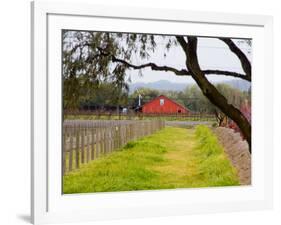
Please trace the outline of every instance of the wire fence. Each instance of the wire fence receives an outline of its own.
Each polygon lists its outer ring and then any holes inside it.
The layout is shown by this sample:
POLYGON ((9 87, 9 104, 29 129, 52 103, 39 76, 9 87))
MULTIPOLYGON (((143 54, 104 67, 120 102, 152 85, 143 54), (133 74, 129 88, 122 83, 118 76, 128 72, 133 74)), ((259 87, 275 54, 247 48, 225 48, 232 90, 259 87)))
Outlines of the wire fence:
POLYGON ((65 111, 63 116, 67 119, 80 119, 113 120, 144 120, 148 119, 150 120, 154 119, 159 120, 157 119, 172 120, 176 120, 197 121, 216 121, 216 117, 214 114, 204 113, 141 113, 137 112, 131 113, 133 112, 123 113, 116 113, 116 111, 112 112, 108 111, 107 112, 103 112, 88 110, 78 110, 80 111, 75 111, 69 112, 65 111))

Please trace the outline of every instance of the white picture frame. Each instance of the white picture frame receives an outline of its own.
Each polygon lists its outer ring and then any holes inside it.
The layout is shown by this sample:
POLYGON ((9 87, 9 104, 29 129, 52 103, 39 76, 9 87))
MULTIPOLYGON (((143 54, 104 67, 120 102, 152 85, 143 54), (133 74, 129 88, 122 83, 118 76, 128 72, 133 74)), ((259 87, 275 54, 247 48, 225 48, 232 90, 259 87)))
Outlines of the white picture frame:
POLYGON ((31 204, 32 220, 34 224, 125 218, 182 215, 193 213, 220 212, 231 211, 265 209, 272 208, 273 195, 273 78, 272 17, 267 16, 229 14, 141 8, 112 7, 80 3, 52 2, 37 1, 32 3, 32 127, 32 193, 31 204), (241 187, 195 189, 132 192, 97 194, 86 194, 67 196, 61 195, 61 165, 60 155, 55 155, 55 149, 59 148, 61 137, 60 129, 61 123, 60 111, 61 106, 60 71, 60 43, 58 36, 60 29, 92 29, 94 23, 97 29, 111 31, 118 31, 122 29, 129 31, 155 32, 166 33, 170 32, 184 34, 181 28, 188 25, 189 31, 196 35, 214 36, 224 35, 228 36, 250 37, 257 41, 253 43, 253 74, 257 76, 253 80, 253 112, 256 112, 253 118, 253 155, 252 161, 253 181, 251 186, 241 187), (268 118, 265 124, 265 112, 268 118), (164 30, 170 28, 169 32, 164 30))

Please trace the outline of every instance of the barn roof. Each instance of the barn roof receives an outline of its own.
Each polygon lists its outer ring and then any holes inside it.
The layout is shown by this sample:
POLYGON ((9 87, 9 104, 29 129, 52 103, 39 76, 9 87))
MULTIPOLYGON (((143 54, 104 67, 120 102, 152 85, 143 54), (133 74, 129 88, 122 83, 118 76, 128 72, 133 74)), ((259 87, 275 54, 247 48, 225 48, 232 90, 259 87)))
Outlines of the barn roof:
POLYGON ((161 95, 157 96, 157 97, 153 99, 148 102, 147 102, 143 105, 142 106, 142 107, 156 100, 157 99, 161 98, 162 97, 163 97, 169 100, 180 107, 188 111, 191 111, 189 109, 173 100, 164 95, 161 95))

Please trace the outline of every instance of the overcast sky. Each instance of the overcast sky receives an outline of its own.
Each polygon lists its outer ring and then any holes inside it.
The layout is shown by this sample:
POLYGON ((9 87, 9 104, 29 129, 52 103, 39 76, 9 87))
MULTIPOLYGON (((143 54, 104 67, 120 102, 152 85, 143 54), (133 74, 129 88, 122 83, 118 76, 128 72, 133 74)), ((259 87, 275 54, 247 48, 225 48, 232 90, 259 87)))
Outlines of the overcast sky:
MULTIPOLYGON (((237 56, 232 53, 226 45, 225 43, 216 38, 198 38, 198 57, 200 65, 202 69, 215 69, 226 70, 235 72, 244 73, 242 69, 241 64, 237 56)), ((180 46, 172 47, 165 58, 163 49, 165 48, 164 43, 162 39, 158 39, 156 52, 152 55, 149 61, 156 63, 158 65, 166 65, 174 67, 178 69, 185 69, 185 58, 184 53, 180 46)), ((174 73, 170 72, 153 71, 148 68, 142 70, 143 77, 140 77, 137 70, 131 70, 126 73, 130 76, 132 83, 141 82, 152 82, 162 80, 168 80, 172 82, 183 83, 187 83, 194 82, 192 78, 188 76, 176 76, 174 73)), ((241 40, 235 39, 234 41, 247 56, 251 62, 251 47, 247 44, 245 42, 241 42, 241 40)), ((218 75, 208 75, 208 79, 213 82, 222 82, 228 80, 235 78, 218 75)), ((145 62, 147 62, 135 57, 132 62, 137 65, 142 64, 145 62)))

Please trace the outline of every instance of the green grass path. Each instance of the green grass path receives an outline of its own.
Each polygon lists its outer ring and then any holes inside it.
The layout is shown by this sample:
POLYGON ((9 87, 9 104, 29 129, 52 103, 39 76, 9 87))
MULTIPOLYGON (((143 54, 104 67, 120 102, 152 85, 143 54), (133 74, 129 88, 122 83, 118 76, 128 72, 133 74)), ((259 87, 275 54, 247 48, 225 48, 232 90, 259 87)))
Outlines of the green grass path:
POLYGON ((218 144, 216 139, 208 128, 202 127, 195 132, 195 129, 189 129, 170 127, 166 128, 150 136, 137 141, 128 143, 124 148, 105 157, 91 162, 80 169, 64 176, 63 183, 63 189, 64 193, 79 193, 98 192, 139 190, 164 189, 219 186, 236 185, 239 184, 236 171, 230 163, 222 149, 218 144))

